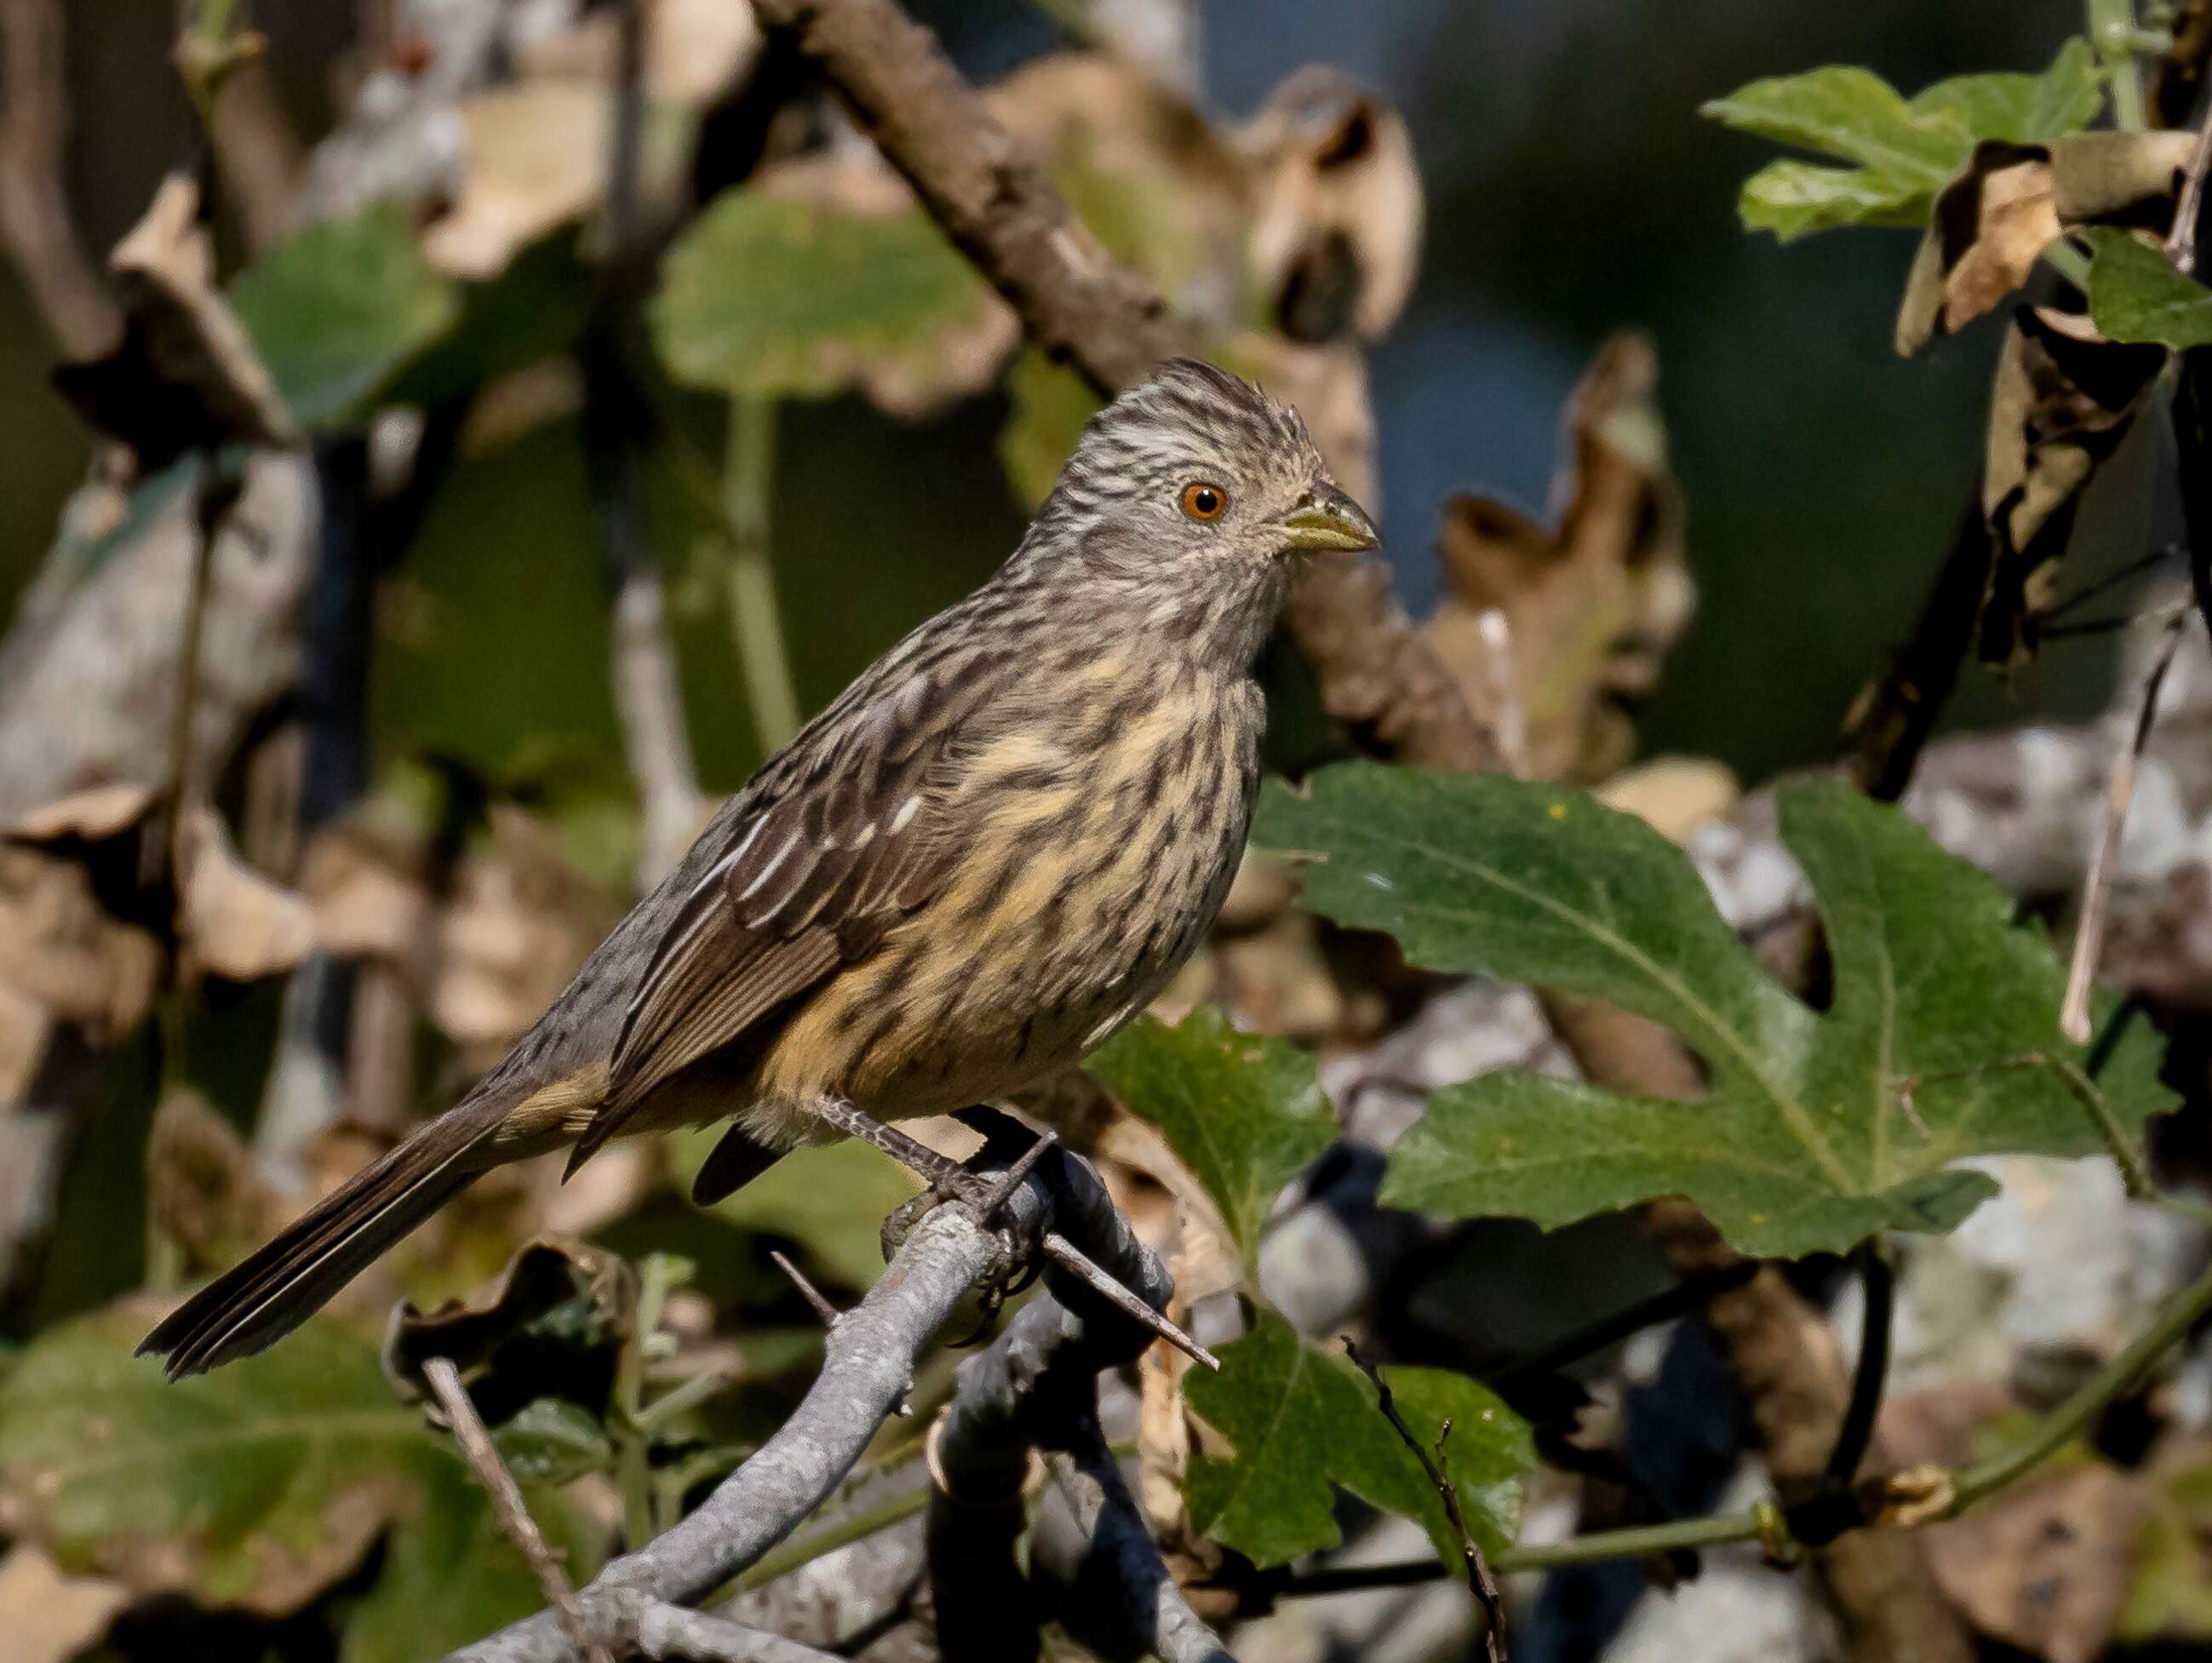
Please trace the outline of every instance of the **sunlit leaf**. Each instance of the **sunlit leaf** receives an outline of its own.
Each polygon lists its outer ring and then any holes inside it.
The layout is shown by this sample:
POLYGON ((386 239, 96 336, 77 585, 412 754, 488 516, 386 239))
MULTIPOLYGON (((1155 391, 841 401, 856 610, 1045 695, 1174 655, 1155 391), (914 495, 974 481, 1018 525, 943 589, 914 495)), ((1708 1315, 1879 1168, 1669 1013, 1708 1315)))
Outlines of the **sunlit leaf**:
MULTIPOLYGON (((1266 1567, 1339 1544, 1332 1484, 1422 1523, 1446 1562, 1456 1568, 1461 1554, 1440 1499, 1418 1462, 1379 1410, 1375 1386, 1334 1346, 1304 1342, 1278 1314, 1263 1310, 1249 1335, 1222 1349, 1220 1374, 1193 1370, 1184 1382, 1191 1406, 1234 1446, 1233 1460, 1197 1459, 1188 1477, 1188 1494, 1193 1520, 1202 1532, 1266 1567)), ((1443 1450, 1470 1529, 1486 1551, 1496 1553, 1513 1539, 1521 1502, 1517 1478, 1534 1464, 1528 1427, 1489 1392, 1471 1380, 1443 1370, 1392 1367, 1382 1371, 1401 1417, 1431 1451, 1449 1421, 1443 1450)))
POLYGON ((2129 343, 2154 344, 2181 350, 2212 344, 2212 290, 2179 271, 2158 250, 2125 231, 2098 227, 2085 233, 2094 249, 2087 289, 2092 321, 2109 340, 2129 343))
POLYGON ((1219 1009, 1201 1005, 1175 1027, 1143 1017, 1093 1055, 1086 1065, 1114 1096, 1139 1117, 1157 1125, 1214 1202, 1248 1265, 1255 1260, 1261 1227, 1284 1186, 1329 1148, 1338 1132, 1337 1120, 1318 1083, 1310 1057, 1285 1041, 1235 1031, 1219 1009))
POLYGON ((1769 163, 1746 182, 1739 208, 1747 228, 1772 231, 1782 240, 1849 224, 1906 226, 1925 222, 1937 192, 1965 165, 1977 142, 1989 138, 2022 143, 2051 140, 2087 125, 2103 106, 2103 83, 2086 41, 2068 40, 2049 69, 2039 75, 1996 74, 1964 76, 1936 83, 1908 101, 1880 77, 1856 67, 1831 66, 1797 75, 1761 80, 1703 106, 1703 113, 1731 127, 1854 166, 1835 166, 1788 160, 1769 163))
MULTIPOLYGON (((1322 771, 1304 797, 1278 789, 1263 803, 1257 835, 1267 845, 1324 856, 1303 874, 1306 905, 1348 925, 1389 931, 1417 963, 1604 999, 1671 1027, 1703 1057, 1711 1089, 1694 1104, 1642 1099, 1506 1070, 1437 1093, 1423 1122, 1395 1147, 1382 1198, 1395 1205, 1462 1215, 1517 1213, 1549 1226, 1653 1196, 1686 1195, 1746 1253, 1764 1257, 1844 1250, 1880 1229, 1948 1231, 1992 1191, 1989 1179, 1954 1163, 1992 1152, 2085 1154, 2104 1148, 2090 1114, 2054 1063, 2079 1064, 2056 1025, 2064 972, 2042 935, 2011 925, 2011 899, 1988 878, 1936 848, 1911 821, 1832 782, 1790 785, 1779 793, 1781 838, 1806 872, 1827 932, 1835 989, 1828 1009, 1816 1014, 1769 978, 1716 910, 1688 859, 1647 825, 1571 791, 1500 777, 1449 777, 1355 764, 1322 771)), ((2156 1079, 2157 1043, 2138 1030, 2115 1053, 2099 1083, 2112 1116, 2130 1130, 2171 1102, 2156 1079)))
MULTIPOLYGON (((709 1211, 726 1222, 794 1240, 805 1247, 823 1270, 848 1288, 871 1286, 884 1268, 878 1235, 883 1218, 917 1192, 921 1182, 889 1157, 858 1141, 794 1151, 709 1211)), ((678 1183, 687 1189, 720 1134, 717 1128, 672 1142, 672 1163, 678 1183)))
POLYGON ((653 333, 663 360, 678 380, 732 395, 820 395, 853 387, 864 371, 896 369, 925 383, 949 350, 948 336, 976 325, 989 298, 985 284, 930 220, 919 209, 886 216, 769 196, 738 187, 718 197, 675 244, 665 261, 663 289, 650 308, 653 333))

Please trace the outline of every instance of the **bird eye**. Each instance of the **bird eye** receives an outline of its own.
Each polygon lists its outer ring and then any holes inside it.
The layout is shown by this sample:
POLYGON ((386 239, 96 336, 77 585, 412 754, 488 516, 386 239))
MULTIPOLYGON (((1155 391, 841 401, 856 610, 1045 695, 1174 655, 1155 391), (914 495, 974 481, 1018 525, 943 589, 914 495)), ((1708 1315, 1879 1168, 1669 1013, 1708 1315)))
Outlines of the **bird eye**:
POLYGON ((1194 521, 1211 521, 1218 519, 1228 507, 1228 496, 1224 490, 1209 482, 1200 481, 1188 484, 1181 494, 1181 507, 1185 515, 1194 521))

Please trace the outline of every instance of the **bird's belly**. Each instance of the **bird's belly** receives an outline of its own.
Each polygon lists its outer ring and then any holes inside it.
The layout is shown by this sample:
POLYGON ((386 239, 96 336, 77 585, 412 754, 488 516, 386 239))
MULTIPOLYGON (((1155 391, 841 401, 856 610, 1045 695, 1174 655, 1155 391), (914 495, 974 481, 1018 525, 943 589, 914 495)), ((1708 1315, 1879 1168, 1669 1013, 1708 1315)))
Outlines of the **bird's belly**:
POLYGON ((981 919, 963 922, 957 885, 947 907, 933 906, 895 931, 867 963, 850 967, 795 1016, 763 1060, 758 1081, 763 1098, 793 1105, 829 1094, 887 1119, 947 1112, 1015 1092, 1074 1063, 1156 998, 1202 940, 1230 880, 1243 827, 1239 816, 1224 848, 1197 849, 1187 838, 1171 862, 1133 847, 1087 884, 1092 899, 994 910, 981 919))

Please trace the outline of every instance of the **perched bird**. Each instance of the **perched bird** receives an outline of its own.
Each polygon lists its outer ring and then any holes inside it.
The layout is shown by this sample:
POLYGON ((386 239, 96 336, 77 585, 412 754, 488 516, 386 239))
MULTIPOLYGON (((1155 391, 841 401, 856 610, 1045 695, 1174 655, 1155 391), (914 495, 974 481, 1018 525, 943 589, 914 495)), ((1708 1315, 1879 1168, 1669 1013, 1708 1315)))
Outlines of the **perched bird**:
POLYGON ((1265 710, 1252 671, 1303 552, 1374 548, 1372 523, 1334 484, 1299 417, 1254 386, 1200 362, 1176 359, 1096 415, 1017 551, 984 587, 908 635, 725 804, 682 862, 614 930, 511 1053, 465 1096, 181 1306, 143 1344, 182 1377, 265 1349, 486 1169, 573 1145, 570 1170, 611 1136, 732 1120, 694 1186, 702 1202, 734 1191, 792 1148, 833 1138, 823 1106, 846 1103, 881 1121, 949 1112, 1012 1092, 1078 1059, 1152 1001, 1204 938, 1235 872, 1254 805, 1265 710))

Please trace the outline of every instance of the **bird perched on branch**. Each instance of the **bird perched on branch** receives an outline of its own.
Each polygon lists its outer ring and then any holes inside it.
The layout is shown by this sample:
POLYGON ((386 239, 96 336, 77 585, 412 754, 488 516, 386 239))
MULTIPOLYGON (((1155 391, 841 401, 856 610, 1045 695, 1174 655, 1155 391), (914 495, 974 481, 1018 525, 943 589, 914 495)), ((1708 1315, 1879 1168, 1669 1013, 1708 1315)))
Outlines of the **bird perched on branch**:
POLYGON ((1075 1061, 1152 1002, 1204 938, 1237 868, 1255 795, 1265 708, 1251 668, 1285 598, 1296 556, 1376 547, 1370 521, 1334 484, 1298 415, 1244 381, 1198 361, 1176 360, 1097 414, 1015 553, 983 588, 914 631, 861 676, 724 806, 678 866, 621 923, 505 1059, 466 1095, 179 1307, 143 1343, 180 1377, 261 1350, 297 1325, 375 1258, 488 1168, 568 1146, 572 1170, 611 1136, 732 1120, 694 1186, 702 1202, 729 1194, 793 1148, 833 1138, 830 1106, 884 1120, 951 1112, 1012 1092, 1075 1061))

